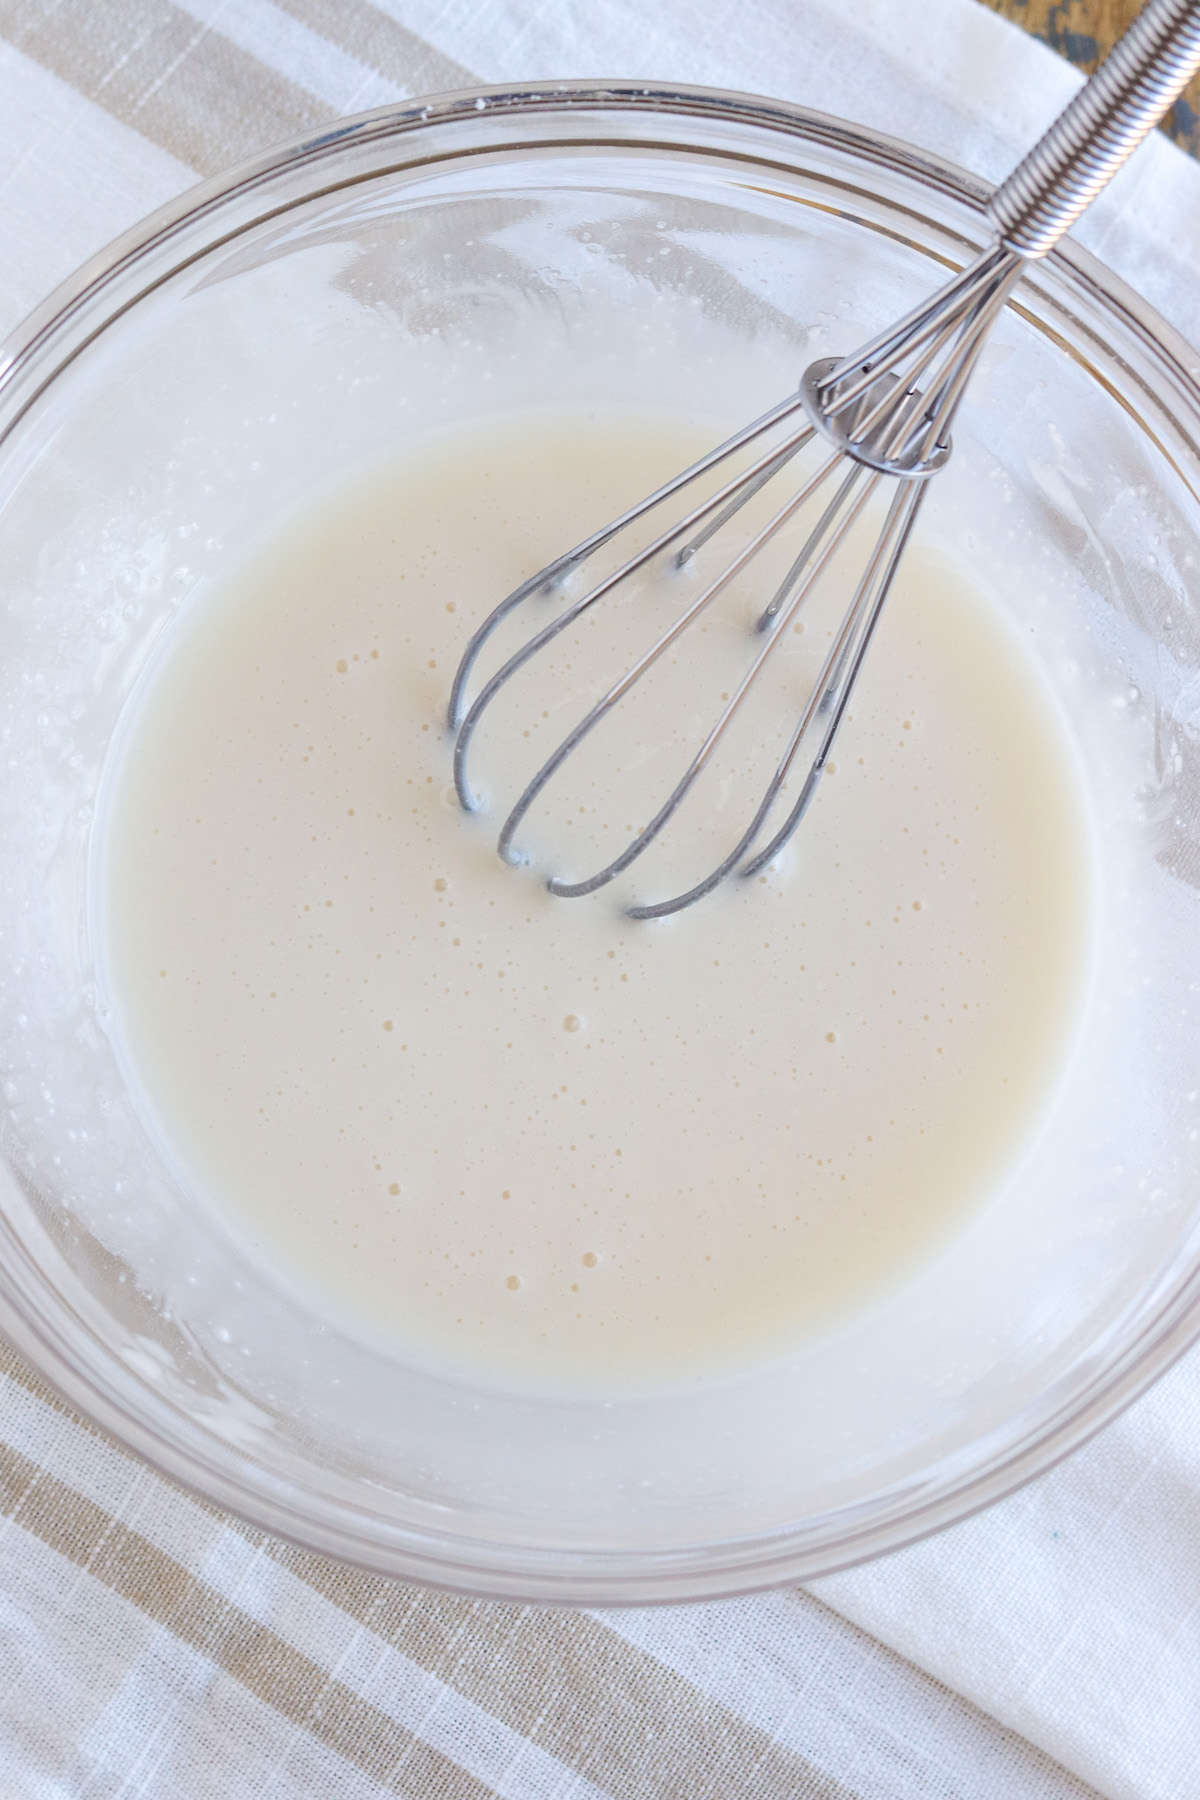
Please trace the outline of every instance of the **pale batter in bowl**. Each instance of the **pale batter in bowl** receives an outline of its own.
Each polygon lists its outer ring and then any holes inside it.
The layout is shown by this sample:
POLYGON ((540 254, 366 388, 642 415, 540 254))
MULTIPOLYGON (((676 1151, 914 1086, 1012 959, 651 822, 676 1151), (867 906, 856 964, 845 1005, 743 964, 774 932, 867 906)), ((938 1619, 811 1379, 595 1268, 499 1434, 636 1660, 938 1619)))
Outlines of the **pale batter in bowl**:
MULTIPOLYGON (((828 787, 782 869, 675 922, 630 922, 611 891, 573 905, 497 861, 485 826, 449 806, 444 693, 460 644, 499 592, 709 446, 704 435, 656 418, 516 417, 432 442, 282 525, 195 605, 152 672, 116 773, 104 865, 113 1000, 153 1117, 199 1196, 210 1196, 263 1258, 335 1316, 417 1360, 486 1380, 596 1390, 702 1379, 781 1356, 889 1293, 1001 1191, 1049 1112, 1078 1031, 1093 948, 1093 869, 1086 799, 1066 725, 1032 656, 966 567, 914 546, 828 787)), ((645 632, 653 601, 642 595, 536 669, 511 705, 529 726, 498 726, 489 764, 556 739, 588 702, 605 649, 645 632)), ((540 833, 578 858, 581 832, 622 818, 611 744, 547 802, 540 833)), ((738 614, 754 611, 761 572, 680 671, 679 708, 690 715, 736 668, 738 614)), ((672 725, 665 696, 626 709, 623 747, 640 780, 672 725)), ((773 672, 783 729, 824 635, 818 607, 773 672)), ((715 774, 708 803, 723 825, 753 774, 735 767, 715 774)))

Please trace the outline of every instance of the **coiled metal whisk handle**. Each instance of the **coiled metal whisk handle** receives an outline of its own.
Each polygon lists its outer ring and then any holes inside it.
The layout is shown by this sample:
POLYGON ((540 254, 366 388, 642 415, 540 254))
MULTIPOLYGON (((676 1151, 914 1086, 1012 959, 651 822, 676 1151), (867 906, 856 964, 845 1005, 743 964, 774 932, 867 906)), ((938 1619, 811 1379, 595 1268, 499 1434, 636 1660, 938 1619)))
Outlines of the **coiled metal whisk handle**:
POLYGON ((1103 189, 1200 67, 1200 0, 1150 0, 1101 66, 992 196, 985 213, 994 230, 993 242, 958 276, 909 315, 851 355, 817 362, 804 373, 801 392, 813 424, 847 456, 884 473, 923 478, 942 468, 950 452, 950 426, 989 331, 1025 266, 1048 252, 1103 189))
POLYGON ((1200 4, 1195 0, 1150 0, 1100 68, 992 196, 986 212, 1002 244, 1029 260, 1045 255, 1091 203, 1172 104, 1200 66, 1200 4))

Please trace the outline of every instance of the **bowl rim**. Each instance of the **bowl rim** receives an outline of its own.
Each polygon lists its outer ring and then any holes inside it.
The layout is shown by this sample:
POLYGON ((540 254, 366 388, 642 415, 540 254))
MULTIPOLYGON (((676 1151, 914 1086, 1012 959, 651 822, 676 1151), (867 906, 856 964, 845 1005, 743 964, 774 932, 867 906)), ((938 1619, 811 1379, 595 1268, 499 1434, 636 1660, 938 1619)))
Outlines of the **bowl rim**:
MULTIPOLYGON (((246 1456, 195 1427, 156 1393, 136 1383, 108 1351, 87 1363, 64 1347, 39 1296, 53 1293, 8 1219, 0 1216, 0 1332, 72 1407, 168 1478, 255 1527, 369 1571, 461 1593, 544 1604, 621 1605, 727 1597, 826 1575, 919 1541, 988 1507, 1068 1456, 1132 1403, 1200 1337, 1200 1267, 1153 1303, 1142 1335, 1067 1400, 1048 1410, 1022 1442, 941 1478, 932 1491, 901 1493, 882 1514, 865 1501, 853 1510, 863 1516, 822 1537, 819 1518, 742 1539, 718 1540, 676 1551, 543 1550, 422 1532, 283 1484, 246 1456)), ((281 204, 280 213, 351 185, 331 173, 345 152, 472 120, 566 113, 671 115, 747 126, 850 156, 865 166, 893 172, 982 216, 993 185, 935 154, 860 125, 784 101, 714 88, 625 81, 564 80, 537 84, 480 86, 375 109, 280 144, 182 192, 98 252, 55 288, 0 345, 0 446, 60 371, 120 313, 107 313, 39 383, 36 366, 42 352, 76 328, 107 289, 152 252, 165 252, 232 202, 250 198, 284 174, 310 173, 313 183, 281 204)), ((1067 240, 1047 259, 1137 340, 1152 360, 1166 368, 1193 415, 1196 435, 1186 434, 1200 467, 1200 356, 1175 328, 1091 253, 1067 240)), ((435 151, 397 160, 395 172, 445 160, 435 151)), ((272 216, 261 212, 229 233, 229 240, 272 216)), ((194 254, 206 255, 224 239, 216 238, 194 254)), ((654 147, 649 127, 638 147, 654 147)))

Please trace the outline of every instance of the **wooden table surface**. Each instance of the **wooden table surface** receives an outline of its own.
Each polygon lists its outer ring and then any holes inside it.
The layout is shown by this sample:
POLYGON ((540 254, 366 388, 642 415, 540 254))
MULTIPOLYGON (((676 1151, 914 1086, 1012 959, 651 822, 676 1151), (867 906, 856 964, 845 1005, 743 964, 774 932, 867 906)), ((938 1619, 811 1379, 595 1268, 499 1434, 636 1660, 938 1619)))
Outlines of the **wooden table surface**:
MULTIPOLYGON (((984 0, 991 8, 1036 35, 1085 71, 1091 71, 1140 9, 1140 0, 984 0)), ((1174 140, 1194 155, 1200 155, 1200 77, 1196 79, 1166 117, 1163 127, 1174 140)))

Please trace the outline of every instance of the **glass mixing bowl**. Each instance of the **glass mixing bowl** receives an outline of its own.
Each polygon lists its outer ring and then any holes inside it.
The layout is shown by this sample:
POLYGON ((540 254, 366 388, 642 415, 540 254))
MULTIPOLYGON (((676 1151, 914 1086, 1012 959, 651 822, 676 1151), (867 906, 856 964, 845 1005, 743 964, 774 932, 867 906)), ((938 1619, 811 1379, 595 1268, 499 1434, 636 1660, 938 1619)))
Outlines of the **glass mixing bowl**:
POLYGON ((1195 599, 1200 538, 1200 397, 1188 348, 1116 279, 1071 245, 1031 271, 999 325, 956 428, 956 455, 927 504, 928 526, 980 565, 1024 625, 1080 744, 1095 816, 1102 899, 1097 975, 1083 1043, 1045 1133, 1002 1198, 901 1293, 785 1363, 681 1394, 567 1401, 477 1387, 403 1364, 321 1320, 241 1252, 218 1218, 180 1192, 133 1105, 111 1035, 94 903, 96 799, 137 677, 164 633, 262 522, 425 428, 530 402, 662 404, 747 419, 788 391, 812 357, 851 347, 927 293, 984 240, 982 184, 922 153, 799 108, 718 92, 571 85, 460 95, 363 116, 196 189, 86 267, 9 344, 0 387, 0 732, 3 738, 0 1014, 5 1162, 0 1199, 0 1326, 80 1409, 171 1476, 260 1526, 372 1569, 500 1597, 615 1603, 711 1596, 813 1576, 909 1542, 997 1498, 1071 1449, 1148 1384, 1200 1330, 1200 1010, 1200 628, 1195 599))

